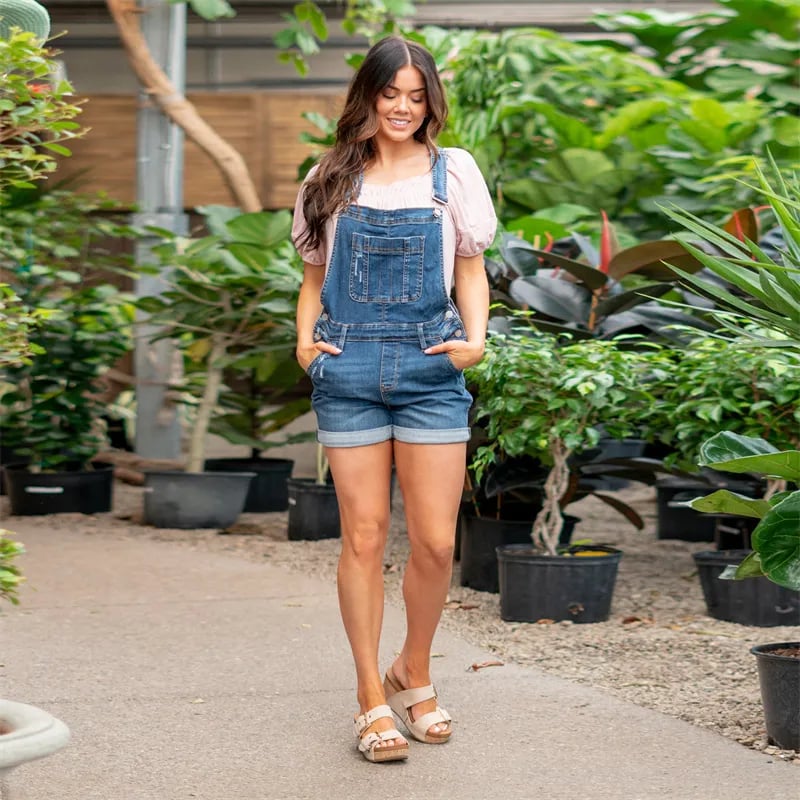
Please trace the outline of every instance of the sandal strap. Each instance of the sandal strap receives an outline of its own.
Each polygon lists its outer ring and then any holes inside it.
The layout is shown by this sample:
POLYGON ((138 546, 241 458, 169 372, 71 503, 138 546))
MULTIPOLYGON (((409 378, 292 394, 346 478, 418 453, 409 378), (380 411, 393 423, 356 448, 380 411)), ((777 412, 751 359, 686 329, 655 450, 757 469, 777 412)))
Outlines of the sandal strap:
MULTIPOLYGON (((384 704, 375 707, 355 717, 354 722, 355 734, 359 737, 364 730, 379 719, 387 717, 393 719, 392 711, 390 707, 384 704)), ((399 738, 397 736, 389 738, 399 738)))
POLYGON ((392 696, 392 699, 402 703, 405 709, 407 709, 414 705, 428 700, 438 698, 433 684, 425 686, 412 688, 401 691, 392 696))
POLYGON ((383 742, 393 740, 403 739, 402 735, 395 728, 380 732, 372 731, 359 741, 359 749, 365 752, 370 751, 383 742))
POLYGON ((414 720, 414 724, 418 729, 426 731, 436 724, 450 723, 452 721, 450 716, 446 710, 437 706, 437 710, 426 713, 414 720))

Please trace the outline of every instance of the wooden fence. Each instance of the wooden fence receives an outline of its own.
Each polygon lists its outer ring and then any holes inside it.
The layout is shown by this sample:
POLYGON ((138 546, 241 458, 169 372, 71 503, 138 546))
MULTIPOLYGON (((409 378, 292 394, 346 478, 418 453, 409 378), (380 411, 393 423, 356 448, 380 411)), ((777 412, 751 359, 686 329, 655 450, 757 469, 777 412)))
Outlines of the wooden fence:
MULTIPOLYGON (((341 97, 338 90, 330 93, 249 92, 245 93, 200 93, 187 95, 202 116, 241 153, 249 168, 265 208, 273 209, 293 206, 297 190, 297 168, 310 152, 309 146, 299 142, 300 133, 307 130, 318 133, 301 115, 308 110, 331 116, 337 114, 341 97)), ((133 205, 136 197, 136 122, 138 98, 128 95, 92 95, 85 104, 80 122, 91 130, 71 147, 74 155, 64 161, 58 172, 58 179, 75 176, 75 188, 85 191, 104 190, 112 198, 126 205, 133 205)), ((212 161, 191 142, 187 140, 185 149, 184 202, 187 209, 210 203, 233 204, 232 199, 212 161)))

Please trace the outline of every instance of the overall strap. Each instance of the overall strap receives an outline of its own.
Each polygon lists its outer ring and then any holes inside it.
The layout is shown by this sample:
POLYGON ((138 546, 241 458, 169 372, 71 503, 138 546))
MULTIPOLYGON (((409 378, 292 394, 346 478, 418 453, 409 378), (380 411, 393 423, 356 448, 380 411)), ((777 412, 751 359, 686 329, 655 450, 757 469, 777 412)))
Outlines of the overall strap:
POLYGON ((433 187, 433 199, 439 203, 446 205, 448 203, 447 186, 447 158, 444 151, 437 148, 431 155, 433 187))

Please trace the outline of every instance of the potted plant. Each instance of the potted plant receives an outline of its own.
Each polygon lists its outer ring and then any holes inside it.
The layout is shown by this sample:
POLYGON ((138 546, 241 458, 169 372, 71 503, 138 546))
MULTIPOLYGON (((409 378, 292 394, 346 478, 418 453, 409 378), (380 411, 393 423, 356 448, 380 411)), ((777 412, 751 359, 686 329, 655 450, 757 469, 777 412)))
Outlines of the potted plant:
MULTIPOLYGON (((310 410, 310 383, 296 360, 293 341, 287 336, 271 336, 273 347, 244 351, 226 367, 223 376, 224 391, 220 394, 220 409, 211 418, 208 432, 223 438, 232 444, 250 448, 250 455, 205 459, 206 471, 246 471, 255 473, 245 500, 244 512, 264 512, 285 511, 288 506, 287 482, 294 465, 293 459, 264 456, 270 449, 309 441, 313 434, 304 432, 285 436, 280 435, 287 426, 310 410)), ((271 287, 289 302, 287 308, 295 306, 302 280, 302 265, 295 257, 288 260, 283 256, 285 270, 270 273, 271 287)), ((225 224, 232 216, 229 207, 204 207, 205 221, 211 234, 231 238, 225 224)))
MULTIPOLYGON (((743 436, 724 430, 705 442, 701 448, 700 464, 714 469, 736 473, 760 474, 769 478, 769 489, 763 498, 749 498, 723 489, 691 502, 698 511, 722 512, 743 514, 759 520, 751 538, 753 550, 748 553, 714 553, 715 558, 710 564, 704 553, 694 554, 700 569, 707 568, 703 588, 710 614, 716 617, 753 625, 800 625, 800 488, 800 449, 780 450, 761 438, 743 436)), ((771 741, 783 749, 800 749, 800 642, 781 642, 756 646, 751 651, 757 656, 768 735, 771 741)))
POLYGON ((288 480, 293 470, 294 460, 261 455, 273 448, 296 444, 311 440, 313 433, 303 432, 285 436, 279 436, 287 426, 310 410, 310 388, 306 384, 306 377, 297 362, 292 348, 288 345, 283 349, 261 354, 252 359, 252 365, 247 359, 226 369, 224 380, 227 389, 221 397, 221 411, 211 419, 210 433, 220 436, 232 444, 250 447, 250 455, 205 459, 205 469, 212 471, 254 471, 243 512, 266 512, 285 511, 288 507, 288 480))
POLYGON ((46 191, 32 189, 10 193, 0 215, 0 268, 21 305, 36 314, 39 323, 28 335, 40 355, 26 362, 2 366, 0 379, 3 403, 0 416, 3 450, 14 454, 3 470, 13 514, 42 514, 60 512, 97 513, 111 509, 113 474, 110 465, 95 463, 94 458, 106 445, 105 425, 106 403, 102 396, 104 374, 132 347, 133 308, 130 296, 117 286, 127 279, 129 256, 108 246, 136 237, 136 231, 114 218, 115 204, 101 197, 86 196, 63 190, 46 191))
MULTIPOLYGON (((611 340, 589 339, 566 341, 550 334, 532 334, 526 331, 489 337, 486 357, 468 372, 477 387, 476 420, 484 422, 489 443, 477 450, 473 463, 479 478, 498 453, 535 457, 548 466, 542 507, 535 518, 531 532, 532 543, 498 547, 501 616, 506 620, 533 621, 544 618, 591 622, 607 619, 621 552, 601 545, 558 547, 564 522, 563 507, 573 481, 570 459, 576 454, 597 444, 601 422, 611 436, 623 436, 632 430, 639 405, 649 401, 645 386, 646 360, 642 352, 621 348, 611 340)), ((598 495, 615 507, 623 508, 616 498, 598 495)))
MULTIPOLYGON (((673 452, 664 460, 668 464, 675 463, 684 470, 695 470, 700 444, 720 428, 750 436, 765 436, 780 448, 800 445, 800 354, 785 348, 745 348, 728 334, 693 338, 671 354, 671 363, 655 389, 657 400, 650 408, 645 418, 645 435, 664 443, 673 452)), ((684 501, 696 496, 698 492, 724 486, 755 497, 763 491, 763 486, 751 478, 736 478, 703 469, 694 475, 664 477, 657 480, 657 534, 659 538, 674 538, 692 541, 716 541, 725 547, 721 528, 730 528, 736 519, 722 520, 695 512, 684 501)), ((747 537, 738 535, 741 544, 747 537)))
POLYGON ((536 515, 542 506, 543 490, 547 469, 538 459, 524 456, 513 457, 497 452, 495 461, 484 467, 478 480, 471 460, 478 447, 488 444, 484 429, 477 424, 472 426, 472 438, 468 452, 468 466, 457 531, 457 553, 460 564, 459 576, 460 584, 476 590, 497 593, 499 589, 496 549, 500 545, 525 543, 530 541, 530 532, 536 515))
POLYGON ((329 465, 322 445, 318 444, 316 451, 316 478, 291 478, 287 481, 288 487, 288 521, 287 534, 289 540, 315 540, 340 537, 341 533, 338 503, 333 483, 330 477, 329 465))
MULTIPOLYGON (((6 258, 9 248, 4 223, 19 194, 28 192, 57 167, 56 155, 70 155, 63 142, 80 135, 80 125, 74 121, 81 111, 80 107, 71 101, 72 86, 66 81, 53 82, 52 76, 56 74, 55 52, 42 46, 50 27, 47 12, 33 2, 31 9, 7 8, 0 38, 0 74, 4 75, 2 121, 3 134, 0 140, 0 275, 0 312, 0 335, 3 339, 0 355, 6 364, 20 364, 14 357, 18 347, 26 342, 26 330, 33 323, 36 312, 14 293, 7 283, 11 274, 6 258)), ((25 461, 24 457, 14 454, 4 442, 0 432, 0 466, 11 461, 25 461)), ((0 467, 0 494, 4 489, 4 481, 0 467)))
MULTIPOLYGON (((756 167, 757 191, 765 198, 774 213, 784 244, 777 256, 767 253, 750 240, 742 241, 686 212, 674 209, 667 213, 694 235, 715 242, 723 253, 712 256, 694 248, 709 270, 727 280, 736 290, 719 296, 726 310, 716 315, 721 323, 737 335, 743 348, 755 345, 800 351, 800 212, 798 204, 800 185, 796 179, 786 181, 773 161, 770 179, 756 167)), ((714 511, 734 508, 759 520, 751 538, 753 553, 720 574, 726 579, 749 581, 767 580, 797 595, 800 583, 800 452, 796 447, 780 450, 763 439, 722 432, 701 447, 702 465, 739 474, 761 474, 771 480, 764 498, 754 499, 723 491, 693 502, 695 508, 714 511), (786 487, 776 485, 774 481, 786 481, 786 487)), ((761 644, 751 649, 756 656, 769 741, 782 748, 800 749, 800 641, 761 644)), ((712 291, 708 283, 686 274, 685 280, 700 291, 712 291)))
POLYGON ((228 527, 241 514, 254 471, 204 471, 207 440, 212 420, 225 412, 222 400, 228 391, 224 383, 226 371, 246 364, 249 368, 274 352, 285 352, 294 338, 294 295, 297 290, 297 262, 290 240, 291 217, 288 211, 240 214, 237 210, 211 207, 203 209, 214 233, 192 241, 160 230, 165 241, 154 249, 160 261, 161 274, 166 287, 160 295, 140 298, 139 307, 147 316, 147 323, 159 330, 152 340, 172 337, 185 356, 187 372, 184 388, 195 400, 194 416, 185 471, 147 471, 145 478, 145 521, 162 528, 228 527))

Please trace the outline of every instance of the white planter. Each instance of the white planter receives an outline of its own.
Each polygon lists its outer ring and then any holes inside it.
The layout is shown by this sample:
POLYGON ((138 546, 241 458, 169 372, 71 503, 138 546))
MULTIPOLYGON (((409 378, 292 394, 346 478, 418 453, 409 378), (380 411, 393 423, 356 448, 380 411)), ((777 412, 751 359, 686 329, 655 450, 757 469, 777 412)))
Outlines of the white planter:
POLYGON ((0 786, 2 786, 10 770, 23 763, 50 755, 63 747, 69 739, 69 730, 64 723, 39 708, 26 704, 0 699, 0 732, 7 731, 0 734, 0 786))

